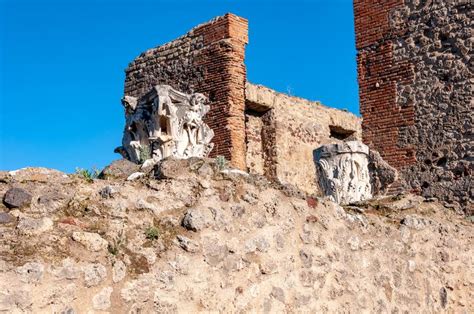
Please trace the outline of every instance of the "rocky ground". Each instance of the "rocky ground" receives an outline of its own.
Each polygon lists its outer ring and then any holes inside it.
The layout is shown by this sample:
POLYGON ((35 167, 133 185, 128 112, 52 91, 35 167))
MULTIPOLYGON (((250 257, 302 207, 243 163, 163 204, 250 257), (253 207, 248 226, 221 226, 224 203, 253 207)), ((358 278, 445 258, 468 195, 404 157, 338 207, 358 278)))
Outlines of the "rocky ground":
POLYGON ((213 161, 192 159, 187 161, 168 160, 155 169, 144 169, 142 174, 129 175, 141 171, 138 167, 123 161, 114 164, 103 172, 100 179, 91 179, 42 168, 30 168, 0 173, 0 196, 3 200, 0 210, 0 311, 12 313, 64 313, 233 312, 425 312, 474 313, 473 222, 438 204, 412 195, 401 195, 343 207, 318 197, 310 197, 292 188, 270 183, 263 178, 230 171, 221 172, 213 161))

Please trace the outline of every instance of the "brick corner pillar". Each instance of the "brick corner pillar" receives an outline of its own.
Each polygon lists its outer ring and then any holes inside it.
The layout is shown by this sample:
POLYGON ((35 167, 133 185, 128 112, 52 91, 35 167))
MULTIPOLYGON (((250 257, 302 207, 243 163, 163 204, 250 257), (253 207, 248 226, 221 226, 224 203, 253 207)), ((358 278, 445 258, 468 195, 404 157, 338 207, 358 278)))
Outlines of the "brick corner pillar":
POLYGON ((394 55, 394 41, 400 36, 390 23, 390 13, 404 5, 404 0, 354 0, 354 9, 358 74, 360 109, 363 118, 362 125, 363 141, 371 148, 377 150, 388 163, 400 170, 401 168, 416 162, 414 147, 405 144, 400 140, 400 132, 414 126, 414 105, 400 106, 397 102, 397 85, 411 81, 414 77, 412 65, 406 62, 397 61, 394 55))
POLYGON ((235 168, 246 170, 245 116, 245 94, 246 68, 244 62, 246 44, 248 43, 248 20, 229 13, 196 28, 194 34, 203 38, 204 47, 195 61, 195 66, 205 68, 204 81, 201 88, 209 97, 211 104, 211 109, 206 118, 206 122, 215 132, 214 142, 215 146, 210 156, 224 155, 235 168))
POLYGON ((232 14, 227 14, 197 26, 181 37, 157 47, 147 50, 134 59, 129 65, 126 70, 124 94, 129 96, 140 97, 146 94, 155 84, 167 84, 180 91, 188 93, 198 92, 206 95, 209 99, 211 108, 204 121, 214 130, 215 134, 213 141, 215 145, 210 157, 222 155, 228 159, 234 167, 246 170, 245 119, 245 93, 246 71, 244 62, 245 48, 248 41, 248 24, 247 20, 232 14))

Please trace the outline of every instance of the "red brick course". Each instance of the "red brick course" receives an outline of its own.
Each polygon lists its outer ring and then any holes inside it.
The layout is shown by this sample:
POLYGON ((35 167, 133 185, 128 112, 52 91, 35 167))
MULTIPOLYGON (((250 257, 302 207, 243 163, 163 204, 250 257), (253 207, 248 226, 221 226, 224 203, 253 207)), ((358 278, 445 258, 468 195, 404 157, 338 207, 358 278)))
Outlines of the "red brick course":
POLYGON ((390 11, 404 4, 402 0, 354 0, 355 25, 358 54, 357 58, 360 106, 360 111, 363 117, 362 127, 363 131, 363 141, 372 148, 380 152, 381 156, 393 166, 399 169, 405 166, 417 162, 413 147, 399 145, 399 132, 401 128, 409 127, 414 125, 415 109, 413 104, 402 107, 397 104, 397 84, 407 83, 413 80, 414 76, 413 65, 406 62, 397 62, 393 56, 393 39, 395 35, 390 27, 389 18, 390 11))
POLYGON ((227 14, 195 28, 184 36, 163 46, 149 50, 134 60, 126 70, 125 95, 139 97, 148 91, 155 84, 168 84, 179 90, 186 92, 200 92, 209 97, 211 109, 206 118, 206 123, 216 132, 213 140, 215 147, 211 153, 211 157, 221 154, 231 161, 232 165, 241 169, 246 170, 245 119, 245 92, 246 70, 244 62, 245 48, 248 41, 248 24, 247 20, 232 14, 227 14))

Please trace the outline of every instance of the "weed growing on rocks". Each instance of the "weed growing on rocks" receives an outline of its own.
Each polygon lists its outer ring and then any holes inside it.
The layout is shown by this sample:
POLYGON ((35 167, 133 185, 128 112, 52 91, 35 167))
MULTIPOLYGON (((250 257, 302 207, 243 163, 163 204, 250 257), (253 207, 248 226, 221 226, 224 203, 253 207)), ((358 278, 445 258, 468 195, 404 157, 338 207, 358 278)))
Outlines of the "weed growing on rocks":
POLYGON ((116 256, 119 254, 120 250, 124 244, 125 240, 124 242, 123 232, 122 232, 111 242, 113 243, 109 243, 108 248, 108 252, 113 255, 116 256))
POLYGON ((84 179, 88 182, 93 182, 94 179, 98 178, 99 173, 100 173, 98 169, 95 168, 95 167, 91 169, 85 169, 76 167, 75 174, 84 179))
POLYGON ((218 171, 221 171, 227 168, 227 161, 225 157, 221 155, 220 155, 215 158, 215 164, 218 171))
POLYGON ((159 232, 158 228, 151 226, 152 227, 148 227, 145 231, 145 234, 146 238, 150 240, 154 240, 158 239, 160 233, 159 232))

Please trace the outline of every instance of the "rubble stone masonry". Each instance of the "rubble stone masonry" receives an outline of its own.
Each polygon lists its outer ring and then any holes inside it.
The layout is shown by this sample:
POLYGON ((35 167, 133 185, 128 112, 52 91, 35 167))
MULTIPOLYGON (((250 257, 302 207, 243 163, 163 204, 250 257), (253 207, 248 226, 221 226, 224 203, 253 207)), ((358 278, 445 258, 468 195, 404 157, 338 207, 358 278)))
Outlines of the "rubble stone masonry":
POLYGON ((360 110, 363 117, 363 141, 372 148, 378 150, 383 158, 400 170, 404 188, 417 192, 427 197, 436 197, 453 204, 460 204, 467 214, 473 212, 473 190, 471 177, 474 169, 473 154, 474 138, 473 134, 472 93, 473 74, 472 69, 472 29, 473 3, 468 1, 452 1, 354 0, 355 23, 358 55, 358 76, 360 91, 360 110))
POLYGON ((308 100, 276 92, 264 86, 246 83, 246 92, 247 122, 246 128, 247 140, 247 165, 250 172, 262 174, 283 184, 292 185, 310 194, 318 193, 319 188, 313 154, 315 149, 325 144, 336 143, 349 139, 361 139, 360 119, 351 113, 324 106, 318 102, 308 100))
POLYGON ((247 20, 231 14, 227 14, 196 27, 183 36, 162 46, 148 50, 131 62, 126 70, 125 89, 125 95, 139 97, 145 94, 156 84, 167 84, 178 90, 186 93, 197 92, 203 93, 209 98, 211 109, 204 121, 216 132, 213 140, 215 147, 211 155, 222 155, 232 162, 233 166, 243 169, 246 167, 245 122, 244 118, 246 69, 244 63, 245 46, 248 41, 248 25, 247 20))

